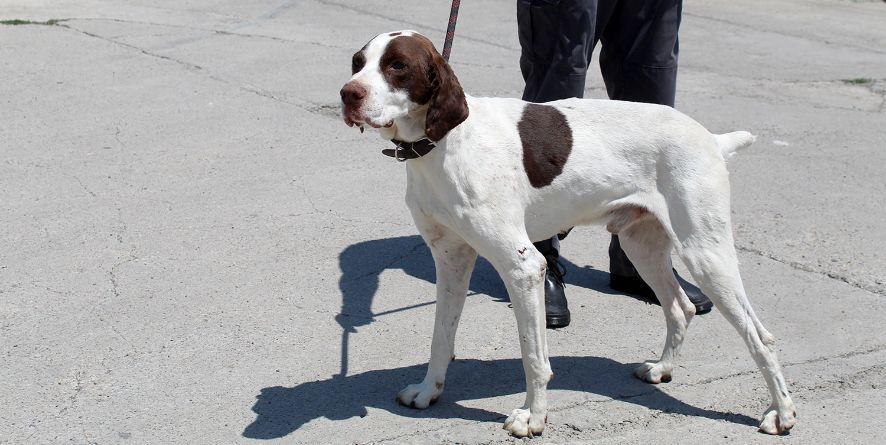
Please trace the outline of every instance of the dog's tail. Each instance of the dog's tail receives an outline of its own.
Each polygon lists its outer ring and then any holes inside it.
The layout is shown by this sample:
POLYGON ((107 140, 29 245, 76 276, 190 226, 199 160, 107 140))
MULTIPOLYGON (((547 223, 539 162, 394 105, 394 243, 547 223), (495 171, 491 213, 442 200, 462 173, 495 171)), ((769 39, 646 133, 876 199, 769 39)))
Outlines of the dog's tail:
POLYGON ((754 143, 757 137, 746 131, 737 131, 720 135, 713 135, 724 159, 728 159, 738 151, 747 147, 754 143))

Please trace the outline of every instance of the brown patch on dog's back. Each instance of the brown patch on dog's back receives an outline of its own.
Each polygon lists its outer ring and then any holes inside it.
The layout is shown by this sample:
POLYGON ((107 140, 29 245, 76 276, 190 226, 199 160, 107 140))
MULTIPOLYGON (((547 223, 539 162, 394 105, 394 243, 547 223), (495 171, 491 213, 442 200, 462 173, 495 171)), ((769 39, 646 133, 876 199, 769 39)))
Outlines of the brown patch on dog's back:
POLYGON ((573 142, 572 131, 564 115, 553 106, 528 103, 518 124, 518 130, 523 149, 523 164, 531 185, 537 189, 551 184, 555 178, 561 174, 564 166, 571 152, 573 142))

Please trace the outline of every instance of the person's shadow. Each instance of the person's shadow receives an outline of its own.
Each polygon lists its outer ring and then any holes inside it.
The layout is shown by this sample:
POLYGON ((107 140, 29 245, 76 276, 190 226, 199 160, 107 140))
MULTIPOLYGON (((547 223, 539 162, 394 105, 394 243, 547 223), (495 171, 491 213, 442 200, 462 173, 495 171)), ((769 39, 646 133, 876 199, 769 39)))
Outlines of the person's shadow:
MULTIPOLYGON (((367 407, 381 408, 397 414, 412 417, 462 418, 478 421, 502 421, 504 414, 460 406, 453 401, 493 397, 524 391, 525 383, 520 359, 488 361, 458 360, 451 365, 447 377, 447 388, 437 405, 426 410, 417 410, 399 406, 392 397, 404 386, 422 380, 426 364, 394 369, 370 371, 348 376, 348 339, 357 327, 369 324, 378 316, 432 304, 434 296, 429 294, 429 302, 374 314, 370 308, 379 286, 379 275, 387 269, 401 269, 410 276, 433 283, 435 279, 435 269, 430 252, 419 235, 365 241, 349 246, 338 256, 342 274, 338 284, 342 295, 342 309, 335 319, 342 327, 340 373, 326 380, 300 383, 292 387, 270 387, 262 389, 252 409, 258 416, 243 432, 244 437, 262 439, 280 438, 294 432, 310 420, 321 417, 338 420, 367 415, 367 407)), ((598 357, 550 357, 557 376, 548 388, 588 392, 641 405, 662 411, 731 421, 754 426, 756 420, 747 416, 696 408, 671 397, 654 387, 631 377, 635 364, 625 364, 598 357)), ((495 269, 485 260, 479 257, 470 283, 469 294, 485 294, 498 301, 509 301, 506 290, 495 269)), ((608 287, 608 274, 589 267, 580 267, 561 258, 566 271, 566 283, 606 293, 617 293, 608 287)))

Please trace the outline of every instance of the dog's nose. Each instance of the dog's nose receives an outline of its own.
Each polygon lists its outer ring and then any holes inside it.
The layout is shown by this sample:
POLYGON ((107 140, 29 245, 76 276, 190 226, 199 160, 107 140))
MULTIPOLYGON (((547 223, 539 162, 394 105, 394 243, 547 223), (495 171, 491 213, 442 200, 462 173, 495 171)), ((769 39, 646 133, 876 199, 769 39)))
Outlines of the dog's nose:
POLYGON ((342 102, 347 105, 358 105, 366 97, 367 93, 365 88, 355 82, 349 82, 340 91, 342 102))

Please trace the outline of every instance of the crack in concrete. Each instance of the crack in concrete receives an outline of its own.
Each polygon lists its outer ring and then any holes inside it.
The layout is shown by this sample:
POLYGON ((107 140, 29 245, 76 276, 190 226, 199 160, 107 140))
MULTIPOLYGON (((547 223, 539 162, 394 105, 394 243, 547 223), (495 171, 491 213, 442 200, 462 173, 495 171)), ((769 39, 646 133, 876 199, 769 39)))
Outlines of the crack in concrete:
MULTIPOLYGON (((335 6, 350 11, 360 13, 361 15, 374 17, 401 24, 405 24, 416 28, 428 30, 440 33, 445 35, 447 29, 430 26, 417 22, 410 21, 395 17, 390 17, 372 10, 360 8, 351 5, 328 0, 315 0, 319 3, 329 6, 335 6)), ((520 48, 515 48, 492 41, 474 37, 464 33, 459 33, 457 38, 479 43, 514 52, 520 52, 520 48)), ((446 22, 444 17, 440 23, 446 22)))
POLYGON ((861 86, 873 94, 880 97, 881 101, 875 112, 878 113, 882 113, 886 107, 886 89, 874 88, 878 83, 882 83, 885 79, 882 78, 878 79, 846 79, 840 80, 846 84, 856 86, 861 86), (860 84, 854 81, 857 80, 864 80, 867 81, 860 84))
MULTIPOLYGON (((121 245, 123 242, 123 235, 127 230, 128 226, 122 216, 122 208, 118 207, 117 210, 118 219, 120 222, 120 227, 117 232, 114 233, 115 238, 121 245)), ((129 254, 132 255, 132 253, 129 254)))
POLYGON ((203 69, 201 66, 175 58, 150 52, 137 46, 109 38, 80 29, 67 24, 59 24, 58 27, 67 29, 98 39, 120 46, 134 50, 151 57, 161 59, 175 63, 185 67, 193 71, 200 71, 203 69))
POLYGON ((310 113, 316 114, 309 103, 292 102, 274 95, 267 91, 260 88, 249 85, 242 85, 236 82, 208 72, 204 67, 176 58, 155 53, 131 44, 112 39, 65 24, 55 25, 75 32, 133 50, 150 57, 160 59, 180 65, 193 72, 202 74, 211 79, 226 85, 235 87, 245 92, 269 99, 276 102, 294 106, 310 113))
POLYGON ((116 274, 117 268, 125 264, 139 259, 133 252, 129 252, 129 257, 126 259, 113 265, 108 273, 110 282, 112 286, 111 290, 115 298, 119 298, 120 296, 118 278, 116 274))
POLYGON ((74 388, 74 392, 68 399, 68 405, 62 408, 56 415, 56 417, 59 417, 69 410, 73 408, 76 403, 78 397, 83 388, 82 382, 84 371, 76 371, 74 376, 75 380, 74 388))
POLYGON ((133 354, 138 354, 138 350, 133 342, 121 333, 113 323, 107 320, 100 316, 97 318, 103 323, 110 328, 113 333, 127 344, 128 344, 133 354))
POLYGON ((128 148, 127 146, 120 138, 121 131, 119 126, 117 126, 115 130, 114 137, 117 142, 121 145, 121 147, 125 149, 128 148))
MULTIPOLYGON (((782 368, 825 362, 832 360, 850 358, 857 356, 872 354, 886 350, 886 344, 862 350, 853 351, 841 354, 831 356, 819 357, 796 362, 786 362, 782 363, 782 368)), ((689 383, 676 383, 671 386, 675 387, 690 387, 709 384, 718 381, 759 373, 758 368, 706 379, 697 382, 689 383)))
MULTIPOLYGON (((115 299, 119 299, 121 295, 119 288, 119 278, 117 275, 117 269, 123 265, 139 259, 134 253, 134 251, 130 251, 128 254, 128 258, 113 265, 108 272, 109 279, 111 286, 111 291, 115 299)), ((128 344, 133 353, 139 353, 134 343, 120 332, 114 324, 103 317, 99 315, 98 319, 110 329, 118 337, 128 344)), ((124 231, 126 226, 123 222, 123 229, 124 231)), ((122 238, 117 239, 122 243, 122 238)), ((121 237, 123 236, 118 234, 121 237)))
POLYGON ((81 180, 78 176, 72 176, 78 183, 83 190, 84 190, 90 195, 94 198, 98 196, 86 186, 81 180))
MULTIPOLYGON (((260 23, 274 18, 284 11, 290 9, 294 6, 294 0, 285 0, 279 4, 252 18, 247 18, 228 26, 228 31, 239 29, 260 24, 260 23)), ((191 36, 167 42, 161 49, 170 49, 175 47, 200 41, 212 37, 212 33, 220 34, 216 30, 211 30, 209 35, 199 36, 191 36)))
POLYGON ((176 25, 169 23, 146 22, 139 20, 130 20, 115 18, 89 17, 75 17, 64 20, 77 20, 88 21, 125 23, 129 24, 153 26, 160 26, 169 28, 184 29, 191 31, 196 31, 213 33, 225 36, 254 38, 252 39, 272 40, 277 42, 290 43, 301 45, 309 45, 324 48, 346 50, 350 48, 334 45, 326 43, 307 40, 296 40, 261 34, 253 34, 249 33, 235 32, 229 30, 210 28, 202 28, 194 26, 176 25))
POLYGON ((9 19, 7 20, 0 20, 0 25, 11 26, 31 25, 42 26, 55 26, 64 21, 69 19, 51 19, 44 21, 35 21, 27 19, 9 19))
POLYGON ((833 280, 841 282, 854 288, 868 292, 878 296, 886 296, 886 292, 875 287, 829 271, 824 271, 818 270, 813 267, 794 261, 785 260, 763 251, 759 249, 736 245, 738 251, 755 254, 762 257, 778 262, 796 270, 822 275, 833 280))
POLYGON ((834 389, 840 390, 857 389, 861 386, 872 381, 875 382, 872 389, 878 389, 877 383, 882 382, 883 378, 886 373, 886 365, 874 365, 848 375, 844 375, 833 379, 822 381, 814 385, 802 385, 794 383, 792 392, 800 394, 802 399, 805 393, 819 393, 823 390, 834 389))
POLYGON ((711 16, 695 13, 688 12, 684 10, 682 16, 688 16, 704 20, 712 21, 751 30, 762 33, 772 34, 804 40, 829 45, 840 46, 873 53, 878 54, 886 54, 886 51, 883 51, 867 47, 841 42, 835 42, 811 37, 806 34, 795 34, 787 32, 768 29, 760 29, 751 25, 711 16))
POLYGON ((116 18, 88 17, 70 17, 59 21, 90 21, 145 25, 149 26, 164 27, 194 31, 213 33, 221 35, 269 40, 300 45, 308 45, 341 50, 347 50, 351 48, 321 42, 305 40, 296 40, 280 37, 260 34, 244 33, 235 32, 228 30, 181 25, 174 24, 116 18))
MULTIPOLYGON (((662 420, 670 422, 673 417, 694 418, 678 413, 663 411, 656 411, 644 416, 638 416, 607 423, 601 423, 584 429, 568 423, 560 425, 556 424, 549 424, 546 430, 555 431, 566 436, 575 437, 586 429, 591 432, 602 433, 607 437, 625 430, 628 426, 634 427, 647 428, 662 420)), ((808 400, 807 395, 812 394, 820 396, 823 390, 842 391, 849 389, 856 389, 870 382, 877 382, 882 380, 886 366, 882 365, 875 365, 854 373, 815 385, 807 386, 795 385, 792 394, 796 401, 808 400)), ((741 414, 723 413, 723 415, 711 420, 728 420, 732 417, 741 414)), ((505 441, 495 440, 487 443, 508 443, 505 441)), ((874 389, 878 389, 878 385, 874 383, 870 385, 874 389)), ((707 410, 711 407, 702 407, 707 410)))

